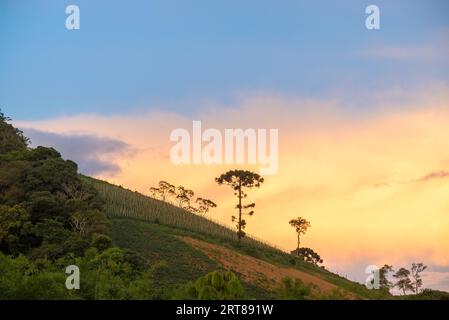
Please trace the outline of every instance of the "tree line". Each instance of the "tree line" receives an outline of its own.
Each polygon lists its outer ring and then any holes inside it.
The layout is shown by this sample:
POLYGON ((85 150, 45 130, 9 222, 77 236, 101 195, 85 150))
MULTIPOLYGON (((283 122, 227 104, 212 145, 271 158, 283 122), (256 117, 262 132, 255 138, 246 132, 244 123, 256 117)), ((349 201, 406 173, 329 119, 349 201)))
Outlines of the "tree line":
POLYGON ((202 215, 206 215, 209 211, 218 206, 213 201, 205 198, 200 197, 196 197, 194 201, 193 200, 195 194, 193 190, 188 189, 183 186, 176 186, 165 181, 159 181, 158 187, 150 187, 150 196, 156 199, 166 202, 170 203, 190 212, 202 215))
POLYGON ((0 299, 135 299, 153 296, 153 288, 149 276, 149 263, 140 253, 114 246, 110 237, 111 227, 104 211, 104 202, 93 187, 83 182, 79 177, 76 163, 62 159, 61 154, 53 148, 42 147, 29 148, 29 141, 20 130, 15 128, 9 123, 10 119, 0 112, 0 291, 0 299), (82 269, 82 282, 83 290, 67 290, 64 285, 66 275, 63 271, 68 265, 75 265, 82 269))
POLYGON ((423 281, 421 275, 422 272, 428 268, 422 263, 413 263, 410 270, 406 268, 402 267, 395 272, 392 265, 385 264, 379 271, 380 283, 380 288, 388 291, 394 288, 396 288, 401 291, 404 296, 409 291, 415 294, 419 294, 423 285, 423 281), (395 281, 390 281, 390 273, 395 281))

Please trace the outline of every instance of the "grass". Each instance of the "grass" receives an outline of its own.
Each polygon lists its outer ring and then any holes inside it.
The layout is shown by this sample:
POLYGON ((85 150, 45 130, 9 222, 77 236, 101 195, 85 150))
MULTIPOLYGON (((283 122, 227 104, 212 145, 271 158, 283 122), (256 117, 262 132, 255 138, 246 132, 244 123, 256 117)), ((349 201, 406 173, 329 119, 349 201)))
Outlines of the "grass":
POLYGON ((171 234, 167 232, 166 228, 160 225, 148 223, 144 223, 135 220, 119 218, 111 218, 112 228, 112 236, 115 244, 121 247, 134 250, 143 254, 150 264, 158 266, 155 271, 154 283, 160 286, 174 286, 194 280, 207 273, 221 268, 218 264, 208 258, 206 255, 181 241, 171 234))
MULTIPOLYGON (((158 222, 164 225, 168 225, 202 234, 212 235, 222 239, 231 240, 235 242, 237 238, 236 232, 218 222, 192 213, 162 201, 116 186, 109 183, 88 177, 82 176, 81 178, 87 183, 91 184, 99 193, 106 203, 105 208, 106 214, 110 217, 124 217, 143 220, 151 222, 158 222)), ((266 250, 270 250, 274 253, 285 253, 280 249, 263 241, 257 239, 251 236, 247 236, 242 241, 245 245, 266 250)))
MULTIPOLYGON (((82 179, 93 186, 105 201, 105 212, 112 221, 113 239, 117 245, 143 253, 151 263, 159 265, 154 282, 162 287, 173 286, 193 280, 211 271, 222 268, 217 263, 209 259, 206 255, 184 243, 174 236, 187 236, 226 247, 233 250, 268 262, 279 266, 290 267, 318 276, 343 289, 353 293, 361 299, 389 299, 390 295, 378 290, 368 290, 364 285, 350 281, 325 269, 303 261, 293 256, 288 253, 250 236, 245 237, 242 241, 238 241, 235 231, 217 222, 184 210, 167 203, 160 201, 106 182, 83 176, 82 179)), ((247 290, 251 292, 253 297, 266 298, 267 293, 253 284, 246 284, 247 290)))
MULTIPOLYGON (((153 276, 153 283, 158 289, 168 291, 188 282, 193 281, 202 276, 210 272, 222 269, 221 265, 210 259, 202 252, 188 245, 176 237, 180 235, 187 235, 192 236, 189 233, 164 225, 126 218, 111 218, 113 244, 124 248, 134 250, 142 254, 148 261, 150 265, 156 266, 153 276)), ((265 290, 253 284, 244 282, 243 286, 250 297, 258 299, 265 299, 269 297, 269 293, 265 290)), ((160 298, 165 298, 162 292, 160 298)))

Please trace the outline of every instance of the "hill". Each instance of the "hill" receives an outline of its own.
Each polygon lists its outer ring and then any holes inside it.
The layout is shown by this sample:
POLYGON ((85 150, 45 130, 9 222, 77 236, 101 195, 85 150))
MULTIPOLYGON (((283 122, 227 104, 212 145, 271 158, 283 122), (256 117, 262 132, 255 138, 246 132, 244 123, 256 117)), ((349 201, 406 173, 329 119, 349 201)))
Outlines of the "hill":
MULTIPOLYGON (((219 223, 169 204, 103 181, 80 175, 76 163, 63 159, 57 150, 45 147, 29 148, 27 138, 9 123, 0 111, 0 275, 0 299, 243 299, 395 299, 384 290, 368 290, 364 285, 350 281, 314 264, 304 261, 269 244, 250 236, 238 240, 236 232, 219 223), (67 267, 75 270, 67 288, 67 267)), ((404 299, 447 299, 447 293, 428 290, 419 295, 400 297, 404 299)))
POLYGON ((95 188, 105 203, 105 212, 112 222, 112 236, 114 243, 121 247, 135 250, 141 253, 154 264, 160 264, 156 273, 157 283, 161 288, 175 286, 185 282, 194 280, 200 276, 217 269, 231 270, 238 274, 247 290, 256 298, 270 298, 273 290, 281 284, 284 277, 301 280, 305 285, 314 286, 315 298, 341 298, 358 299, 389 298, 384 292, 368 290, 365 286, 348 280, 320 267, 303 261, 292 255, 261 241, 248 236, 238 241, 235 231, 206 218, 181 209, 170 204, 106 182, 87 177, 82 177, 83 181, 95 188))

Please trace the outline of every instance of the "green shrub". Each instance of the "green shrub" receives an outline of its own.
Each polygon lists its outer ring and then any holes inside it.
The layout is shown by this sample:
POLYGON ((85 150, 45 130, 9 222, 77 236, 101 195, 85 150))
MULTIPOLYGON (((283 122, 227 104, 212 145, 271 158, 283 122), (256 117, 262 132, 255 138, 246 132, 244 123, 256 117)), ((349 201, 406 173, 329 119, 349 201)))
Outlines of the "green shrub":
POLYGON ((196 280, 195 283, 190 283, 180 288, 174 298, 181 299, 215 300, 228 300, 245 299, 246 297, 245 291, 238 278, 233 272, 229 271, 226 272, 222 271, 214 271, 196 280))
POLYGON ((309 284, 310 285, 306 285, 299 279, 295 279, 294 281, 289 277, 283 278, 281 283, 274 291, 274 298, 281 300, 301 300, 310 299, 313 285, 309 284))
POLYGON ((94 247, 100 252, 101 252, 111 247, 112 247, 112 239, 109 237, 105 235, 101 234, 94 234, 92 238, 92 244, 91 242, 92 247, 94 247))

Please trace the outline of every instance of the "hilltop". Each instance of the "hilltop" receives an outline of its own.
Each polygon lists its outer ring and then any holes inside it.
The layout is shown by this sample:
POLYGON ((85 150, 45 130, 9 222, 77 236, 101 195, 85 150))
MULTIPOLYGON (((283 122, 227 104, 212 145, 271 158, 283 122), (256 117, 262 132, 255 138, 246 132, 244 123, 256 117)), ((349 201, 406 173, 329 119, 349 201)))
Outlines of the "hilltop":
POLYGON ((95 188, 105 203, 105 210, 112 224, 112 236, 114 243, 119 246, 140 252, 154 264, 159 265, 156 271, 156 281, 162 288, 193 280, 202 275, 215 270, 231 270, 238 274, 247 290, 256 298, 269 298, 273 290, 282 283, 282 278, 300 279, 305 285, 310 284, 314 287, 315 298, 366 299, 388 297, 384 292, 368 290, 365 286, 348 280, 321 267, 305 262, 298 258, 277 248, 248 236, 239 241, 235 231, 208 219, 167 203, 103 181, 87 177, 81 177, 85 182, 95 188))

